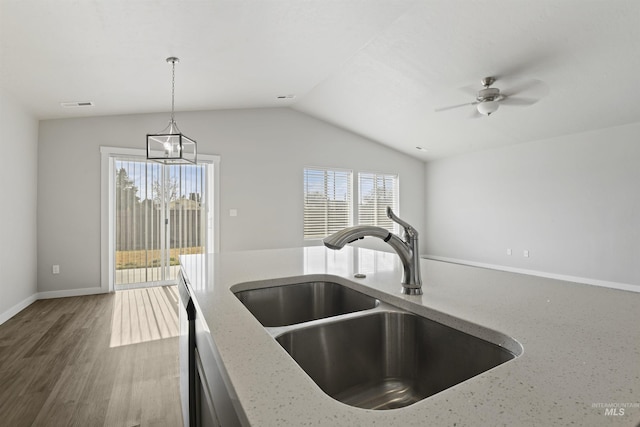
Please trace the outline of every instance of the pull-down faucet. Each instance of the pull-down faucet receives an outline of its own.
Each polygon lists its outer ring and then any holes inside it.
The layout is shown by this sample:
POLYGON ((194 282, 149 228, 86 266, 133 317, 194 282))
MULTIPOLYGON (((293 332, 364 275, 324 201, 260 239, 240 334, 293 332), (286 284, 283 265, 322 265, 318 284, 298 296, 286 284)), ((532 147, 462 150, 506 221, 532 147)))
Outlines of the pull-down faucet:
POLYGON ((420 271, 420 262, 418 244, 418 232, 410 225, 395 215, 390 207, 387 207, 386 212, 388 218, 402 226, 404 230, 402 239, 396 235, 381 227, 369 226, 364 225, 349 227, 339 231, 327 237, 323 241, 325 246, 331 249, 338 250, 343 248, 346 244, 368 236, 380 238, 391 246, 401 259, 403 266, 402 288, 401 293, 409 295, 422 295, 421 287, 422 283, 420 271))

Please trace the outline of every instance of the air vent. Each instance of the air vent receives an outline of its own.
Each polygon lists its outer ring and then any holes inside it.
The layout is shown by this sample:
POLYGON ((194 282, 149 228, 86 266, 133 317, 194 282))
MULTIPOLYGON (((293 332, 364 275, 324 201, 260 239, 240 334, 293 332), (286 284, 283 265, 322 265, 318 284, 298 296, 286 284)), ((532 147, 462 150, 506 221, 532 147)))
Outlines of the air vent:
POLYGON ((61 106, 65 108, 80 107, 93 107, 94 103, 90 101, 85 101, 83 102, 64 102, 60 103, 61 106))

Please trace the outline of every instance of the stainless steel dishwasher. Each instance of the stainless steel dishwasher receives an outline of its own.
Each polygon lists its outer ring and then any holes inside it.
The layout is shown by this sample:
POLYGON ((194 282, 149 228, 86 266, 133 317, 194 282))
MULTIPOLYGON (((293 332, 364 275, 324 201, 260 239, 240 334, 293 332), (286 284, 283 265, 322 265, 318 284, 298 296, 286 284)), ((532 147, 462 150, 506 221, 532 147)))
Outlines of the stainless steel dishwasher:
POLYGON ((180 337, 179 341, 180 389, 184 427, 237 427, 242 425, 239 419, 224 381, 214 344, 208 342, 206 328, 191 293, 191 287, 187 276, 181 268, 178 276, 180 337))

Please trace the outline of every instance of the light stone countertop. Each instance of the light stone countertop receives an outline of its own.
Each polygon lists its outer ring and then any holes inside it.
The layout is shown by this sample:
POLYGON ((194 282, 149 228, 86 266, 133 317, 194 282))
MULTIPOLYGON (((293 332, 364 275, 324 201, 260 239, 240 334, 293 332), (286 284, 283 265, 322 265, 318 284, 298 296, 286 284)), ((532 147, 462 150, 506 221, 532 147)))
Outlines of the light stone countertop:
POLYGON ((189 281, 199 315, 206 322, 226 370, 228 386, 237 397, 251 426, 566 426, 640 426, 640 294, 531 276, 427 260, 421 260, 424 296, 405 296, 400 294, 401 265, 395 254, 348 247, 338 252, 318 247, 299 248, 182 256, 181 262, 189 281), (230 291, 275 285, 280 278, 303 277, 307 279, 336 278, 339 282, 403 308, 471 333, 469 322, 509 336, 521 343, 524 351, 519 357, 405 408, 384 411, 368 410, 348 406, 329 397, 310 379, 230 291), (366 279, 354 279, 353 273, 366 273, 366 279))

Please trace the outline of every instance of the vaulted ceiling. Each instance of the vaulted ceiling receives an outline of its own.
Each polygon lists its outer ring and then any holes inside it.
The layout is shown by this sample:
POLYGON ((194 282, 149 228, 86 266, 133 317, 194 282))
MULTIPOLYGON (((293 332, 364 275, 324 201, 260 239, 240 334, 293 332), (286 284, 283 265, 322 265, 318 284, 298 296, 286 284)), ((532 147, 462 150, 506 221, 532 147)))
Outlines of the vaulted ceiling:
POLYGON ((305 0, 0 0, 0 85, 39 119, 170 111, 170 68, 164 58, 177 55, 181 61, 176 67, 176 111, 246 108, 291 107, 427 161, 468 151, 535 140, 640 121, 640 2, 636 0, 305 0), (478 116, 473 105, 437 112, 438 108, 472 102, 482 77, 497 76, 495 86, 507 93, 520 87, 520 97, 539 101, 529 106, 502 105, 491 117, 478 116), (62 108, 61 102, 92 101, 96 106, 84 108, 62 108))

